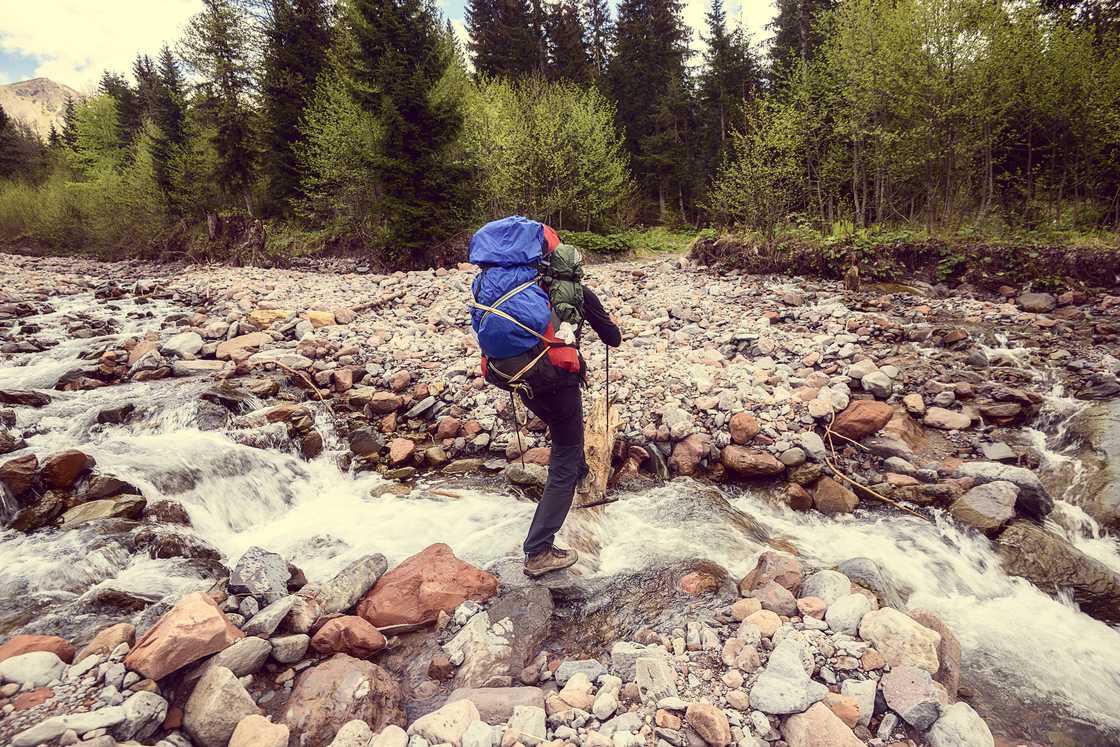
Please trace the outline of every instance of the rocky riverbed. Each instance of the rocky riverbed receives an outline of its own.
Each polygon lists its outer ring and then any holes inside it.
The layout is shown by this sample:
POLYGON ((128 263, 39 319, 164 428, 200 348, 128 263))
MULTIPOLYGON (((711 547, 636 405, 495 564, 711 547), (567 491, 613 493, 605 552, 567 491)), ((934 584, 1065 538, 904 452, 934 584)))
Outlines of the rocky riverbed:
MULTIPOLYGON (((471 267, 376 277, 342 264, 314 271, 53 260, 4 256, 0 311, 0 629, 0 741, 13 744, 310 745, 599 746, 1116 744, 1120 739, 1120 683, 1116 678, 1120 615, 1120 479, 1120 293, 1097 288, 1055 296, 1014 288, 880 286, 847 293, 836 282, 715 273, 678 258, 594 266, 588 279, 620 321, 626 340, 610 359, 611 397, 622 416, 612 505, 573 513, 562 539, 582 552, 574 571, 531 584, 520 573, 516 550, 547 468, 547 440, 537 422, 515 434, 507 396, 481 383, 466 307, 471 267)), ((585 342, 594 389, 604 384, 603 347, 585 342)))

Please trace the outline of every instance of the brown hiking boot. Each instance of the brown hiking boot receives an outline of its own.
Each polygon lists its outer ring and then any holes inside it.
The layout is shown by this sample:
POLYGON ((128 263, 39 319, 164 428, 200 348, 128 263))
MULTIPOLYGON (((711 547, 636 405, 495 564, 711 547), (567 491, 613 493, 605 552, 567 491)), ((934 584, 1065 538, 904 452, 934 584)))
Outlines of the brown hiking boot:
POLYGON ((566 550, 554 547, 549 550, 526 557, 524 572, 529 577, 538 577, 547 573, 565 569, 574 565, 578 559, 578 554, 573 550, 566 550))

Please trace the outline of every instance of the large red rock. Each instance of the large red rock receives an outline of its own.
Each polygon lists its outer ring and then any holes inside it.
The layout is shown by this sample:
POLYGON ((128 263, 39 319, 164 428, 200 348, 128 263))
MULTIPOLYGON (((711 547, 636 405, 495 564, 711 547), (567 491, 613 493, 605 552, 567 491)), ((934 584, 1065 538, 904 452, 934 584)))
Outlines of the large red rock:
POLYGON ((818 511, 830 515, 842 513, 851 513, 858 506, 859 500, 855 493, 843 485, 829 477, 825 476, 818 481, 814 491, 814 505, 818 511))
POLYGON ((16 497, 22 496, 31 490, 35 475, 38 469, 38 460, 34 454, 28 454, 8 461, 0 466, 0 482, 16 497))
POLYGON ((52 454, 45 459, 40 469, 40 478, 48 487, 63 490, 71 488, 81 475, 93 468, 95 461, 92 457, 80 451, 71 449, 52 454))
POLYGON ((74 659, 75 649, 69 642, 59 636, 22 634, 12 637, 0 646, 0 662, 18 655, 34 652, 50 652, 55 654, 63 661, 70 664, 74 659))
POLYGON ((399 465, 411 459, 415 452, 416 446, 412 440, 399 437, 392 440, 389 444, 389 463, 392 465, 399 465))
POLYGON ((336 653, 343 653, 359 659, 369 658, 386 646, 386 639, 375 627, 363 618, 351 614, 332 619, 325 623, 313 637, 310 645, 315 652, 324 655, 336 653))
POLYGON ((232 625, 209 597, 200 591, 184 597, 141 638, 126 657, 124 663, 127 668, 154 680, 158 680, 186 665, 223 650, 245 635, 232 625))
POLYGON ((740 593, 746 597, 752 591, 763 586, 772 581, 776 582, 795 595, 802 582, 802 572, 799 561, 795 558, 787 554, 770 551, 766 551, 759 556, 755 567, 740 583, 740 593))
POLYGON ((400 686, 391 676, 377 665, 339 653, 324 662, 300 673, 288 701, 281 721, 289 727, 293 747, 317 747, 330 744, 341 727, 349 721, 357 719, 366 722, 375 734, 389 725, 406 726, 400 686))
POLYGON ((456 558, 447 544, 435 544, 406 560, 383 576, 358 605, 358 614, 377 627, 434 622, 440 611, 450 612, 467 600, 484 601, 494 597, 498 588, 497 577, 456 558))
POLYGON ((712 439, 707 434, 694 433, 674 445, 668 464, 680 475, 693 475, 702 460, 708 455, 712 439))
POLYGON ((731 438, 733 442, 740 445, 745 444, 755 437, 760 430, 760 425, 756 417, 749 413, 745 412, 739 412, 731 417, 729 425, 731 438))
POLYGON ((729 470, 741 477, 770 477, 779 475, 785 470, 785 466, 776 458, 768 453, 753 451, 742 446, 728 445, 721 451, 721 462, 729 470))
POLYGON ((936 615, 928 610, 915 609, 908 612, 910 617, 921 625, 940 634, 941 639, 937 649, 939 668, 933 675, 933 679, 941 684, 945 689, 951 702, 956 702, 960 683, 961 656, 962 651, 960 642, 949 626, 936 615))
POLYGON ((870 400, 855 400, 837 416, 831 427, 833 431, 853 440, 859 440, 878 432, 890 422, 895 410, 887 403, 870 400))

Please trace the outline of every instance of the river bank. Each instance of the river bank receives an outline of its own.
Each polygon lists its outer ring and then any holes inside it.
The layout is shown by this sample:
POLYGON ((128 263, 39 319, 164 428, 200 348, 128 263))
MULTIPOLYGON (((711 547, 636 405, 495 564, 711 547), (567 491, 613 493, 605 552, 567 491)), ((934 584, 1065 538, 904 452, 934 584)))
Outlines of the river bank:
MULTIPOLYGON (((873 592, 875 606, 929 607, 960 641, 966 696, 998 732, 1056 743, 1105 744, 1118 727, 1094 703, 1120 702, 1117 684, 1082 658, 1117 650, 1116 633, 1102 623, 1120 620, 1113 452, 1120 298, 1105 293, 1065 295, 886 286, 849 294, 834 282, 709 272, 675 259, 594 266, 589 281, 620 320, 628 343, 611 358, 611 394, 622 415, 617 504, 572 516, 567 538, 586 555, 573 580, 552 590, 551 635, 538 636, 557 664, 567 654, 603 655, 647 626, 662 634, 679 667, 673 629, 703 623, 720 641, 743 640, 724 615, 740 592, 799 631, 812 630, 828 610, 789 604, 807 598, 800 578, 778 588, 746 581, 765 547, 798 552, 806 577, 857 557, 873 557, 890 584, 850 578, 873 592), (1036 670, 1006 634, 1029 630, 1035 646, 1061 650, 1070 670, 1036 670), (681 589, 662 602, 640 603, 642 589, 681 589), (1049 598, 1068 594, 1082 613, 1049 598), (687 478, 726 487, 713 494, 687 478), (1046 517, 1044 534, 1029 519, 1046 517)), ((109 623, 129 619, 142 632, 189 590, 207 590, 256 545, 278 553, 318 582, 378 552, 393 566, 440 540, 503 582, 498 604, 514 589, 499 562, 513 553, 533 505, 526 500, 544 477, 548 441, 532 423, 521 434, 527 468, 521 467, 506 396, 482 386, 465 312, 471 269, 374 276, 244 268, 120 264, 5 257, 5 366, 0 369, 10 456, 0 457, 8 525, 0 546, 8 562, 0 618, 6 632, 47 633, 81 644, 109 623), (10 489, 16 472, 26 476, 26 490, 10 489)), ((416 653, 431 634, 410 634, 377 659, 401 677, 402 703, 414 714, 434 706, 428 652, 416 653)), ((773 732, 731 723, 739 735, 780 738, 789 719, 771 713, 773 732)), ((595 388, 603 383, 602 345, 585 344, 595 388)), ((717 692, 691 688, 689 694, 735 711, 726 684, 717 692)), ((225 611, 251 623, 244 592, 225 611)), ((764 658, 783 643, 776 631, 757 644, 764 658)), ((817 663, 811 674, 843 696, 840 679, 830 682, 817 663)), ((586 727, 569 725, 572 743, 589 744, 586 727)), ((929 724, 900 731, 922 744, 929 724)), ((750 685, 765 670, 736 667, 750 685)), ((874 708, 876 730, 887 712, 874 708)))

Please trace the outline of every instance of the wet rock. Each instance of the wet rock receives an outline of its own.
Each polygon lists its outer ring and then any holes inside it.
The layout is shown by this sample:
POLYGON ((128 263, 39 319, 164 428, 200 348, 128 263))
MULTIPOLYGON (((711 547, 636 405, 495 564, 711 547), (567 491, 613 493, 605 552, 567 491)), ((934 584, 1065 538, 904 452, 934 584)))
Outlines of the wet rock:
POLYGON ((761 478, 777 476, 785 472, 785 466, 779 460, 769 453, 754 451, 735 445, 730 445, 723 448, 721 455, 721 462, 729 470, 739 477, 748 478, 761 478))
POLYGON ((282 724, 274 724, 265 717, 258 714, 250 714, 241 719, 238 723, 231 736, 228 747, 288 747, 289 733, 288 727, 282 724))
POLYGON ((26 447, 26 441, 22 438, 0 428, 0 454, 7 454, 26 447))
POLYGON ((146 507, 146 500, 140 495, 126 495, 105 499, 88 501, 64 512, 61 517, 61 529, 70 529, 85 523, 101 519, 120 518, 138 520, 146 507))
POLYGON ((344 653, 356 658, 363 659, 370 658, 385 647, 386 639, 375 627, 361 617, 350 615, 329 619, 311 639, 311 648, 321 656, 336 653, 344 653))
POLYGON ((186 665, 224 649, 244 635, 225 618, 206 594, 194 593, 183 598, 152 627, 137 643, 125 659, 125 667, 153 680, 158 680, 186 665))
POLYGON ((853 440, 859 440, 876 433, 884 427, 891 419, 894 413, 894 409, 886 403, 869 400, 856 400, 837 416, 831 427, 833 431, 853 440))
POLYGON ((859 498, 855 493, 843 485, 829 477, 822 477, 816 484, 813 495, 815 508, 822 513, 829 515, 845 513, 851 513, 859 505, 859 498))
POLYGON ((18 531, 29 532, 49 526, 64 512, 67 502, 67 495, 57 491, 49 491, 42 495, 31 505, 19 511, 12 519, 9 526, 18 531))
POLYGON ((698 702, 692 702, 686 710, 686 716, 688 723, 710 747, 725 747, 732 742, 732 736, 728 719, 721 709, 708 703, 698 702))
POLYGON ((1016 501, 1016 511, 1033 518, 1040 519, 1049 514, 1053 507, 1053 500, 1035 474, 1026 468, 992 462, 970 462, 962 465, 957 471, 958 476, 973 478, 979 484, 1000 481, 1010 482, 1019 488, 1019 494, 1016 501))
POLYGON ((851 593, 851 582, 848 577, 841 573, 831 570, 823 570, 815 573, 806 578, 801 587, 801 595, 805 597, 816 597, 822 599, 826 605, 830 605, 840 598, 851 593))
POLYGON ((192 359, 198 356, 204 344, 203 337, 196 332, 188 331, 174 335, 162 344, 159 352, 166 356, 184 359, 192 359))
POLYGON ((750 689, 749 696, 752 707, 767 714, 790 714, 804 712, 814 703, 822 699, 829 690, 824 685, 813 681, 806 670, 803 659, 806 652, 802 643, 793 637, 785 637, 772 652, 765 669, 750 689))
POLYGON ((331 742, 342 725, 357 718, 368 724, 375 733, 390 725, 402 726, 406 723, 402 708, 400 687, 387 672, 371 662, 358 660, 344 654, 336 654, 328 660, 304 671, 298 676, 282 719, 291 732, 294 747, 317 747, 331 742))
POLYGON ((0 404, 15 405, 37 408, 43 407, 50 403, 51 399, 49 395, 41 392, 25 390, 0 389, 0 404))
POLYGON ((484 602, 497 594, 498 582, 494 576, 456 558, 446 544, 436 544, 407 559, 383 576, 358 605, 358 614, 377 627, 401 624, 416 624, 434 622, 440 611, 451 612, 467 599, 484 602))
POLYGON ((16 498, 23 496, 31 490, 38 467, 38 460, 34 454, 27 454, 7 461, 0 466, 0 484, 10 492, 16 498))
POLYGON ((688 476, 694 473, 703 459, 707 457, 711 446, 711 437, 705 434, 694 433, 681 440, 674 445, 669 464, 678 474, 688 476))
POLYGON ((991 732, 982 718, 969 705, 959 702, 946 707, 942 712, 940 717, 933 725, 926 736, 930 747, 995 747, 995 741, 991 732))
POLYGON ((288 564, 282 556, 259 547, 250 547, 237 562, 232 571, 229 582, 230 592, 236 594, 249 594, 259 599, 266 604, 270 604, 288 595, 287 582, 289 577, 288 564))
POLYGON ((941 705, 929 671, 912 666, 896 666, 881 678, 881 687, 886 704, 909 724, 921 731, 930 727, 940 715, 941 705))
POLYGON ((67 665, 53 651, 32 651, 10 657, 0 663, 0 682, 7 683, 15 683, 26 689, 30 689, 47 685, 54 680, 60 678, 67 665))
POLYGON ((51 652, 64 662, 69 663, 75 660, 75 649, 68 641, 58 636, 26 634, 20 634, 11 637, 0 646, 0 663, 13 657, 32 652, 51 652))
POLYGON ((1048 313, 1054 310, 1057 304, 1056 298, 1052 294, 1036 292, 1025 292, 1016 299, 1018 306, 1025 311, 1033 313, 1048 313))
MULTIPOLYGON (((140 495, 140 490, 131 484, 110 475, 96 474, 90 476, 81 487, 80 495, 84 500, 89 501, 115 497, 123 494, 140 495)), ((164 503, 172 503, 170 500, 164 503)))
POLYGON ((496 724, 508 721, 517 706, 544 708, 544 693, 539 687, 493 687, 489 688, 460 688, 453 691, 448 698, 448 704, 460 700, 470 700, 478 710, 480 719, 489 724, 496 724))
POLYGON ((135 627, 129 623, 119 623, 100 630, 88 644, 75 654, 73 661, 77 663, 92 655, 106 655, 122 644, 126 644, 131 648, 135 639, 135 627))
POLYGON ((984 533, 995 534, 1014 517, 1016 500, 1020 489, 1010 482, 994 481, 978 485, 971 489, 954 502, 948 509, 955 519, 984 533))
POLYGON ((494 602, 486 612, 494 623, 506 623, 507 628, 512 627, 512 635, 507 637, 510 648, 509 669, 506 673, 515 676, 536 657, 550 634, 554 609, 551 592, 542 587, 534 585, 508 591, 494 602))
POLYGON ((66 490, 72 487, 80 476, 91 470, 95 464, 95 460, 90 456, 80 451, 71 449, 51 454, 43 462, 39 471, 39 477, 46 486, 60 490, 66 490))
POLYGON ((863 616, 859 629, 859 637, 873 644, 891 667, 916 666, 932 674, 938 671, 939 665, 937 650, 940 643, 940 635, 925 627, 903 613, 890 607, 869 612, 863 616))
POLYGON ((796 593, 802 582, 802 573, 800 563, 797 559, 790 555, 769 551, 761 553, 753 570, 743 578, 739 585, 740 593, 746 596, 751 591, 772 581, 776 582, 789 591, 796 593))
MULTIPOLYGON (((1120 400, 1095 404, 1083 410, 1069 421, 1069 431, 1073 438, 1084 446, 1081 455, 1082 464, 1086 468, 1079 481, 1077 503, 1103 526, 1116 530, 1120 528, 1120 400)), ((0 482, 2 482, 4 467, 0 467, 0 482)))
POLYGON ((260 710, 233 672, 223 667, 213 667, 198 682, 186 703, 184 710, 183 727, 195 743, 204 747, 226 747, 241 720, 250 715, 260 715, 260 710))
POLYGON ((914 620, 925 627, 938 633, 941 638, 938 650, 939 669, 933 674, 933 679, 944 687, 951 702, 956 701, 960 682, 961 658, 961 645, 955 634, 940 618, 930 611, 915 608, 908 613, 914 620))
POLYGON ((1054 594, 1069 590, 1082 611, 1111 624, 1120 623, 1120 575, 1101 562, 1081 552, 1065 539, 1030 522, 1019 520, 1011 523, 999 537, 997 548, 1004 569, 1008 574, 1026 578, 1047 593, 1054 594))
POLYGON ((842 721, 823 703, 815 703, 804 712, 792 716, 782 725, 782 735, 790 747, 860 747, 863 743, 846 724, 842 721))
POLYGON ((950 410, 940 407, 929 407, 922 421, 927 425, 941 430, 963 430, 969 428, 972 418, 964 413, 950 410))
POLYGON ((421 736, 431 744, 449 744, 455 747, 460 747, 463 734, 470 725, 480 719, 478 710, 470 700, 459 700, 445 705, 439 709, 419 718, 408 727, 408 734, 421 736))

